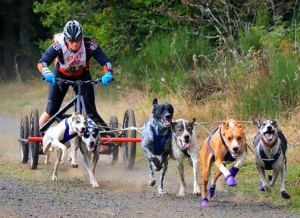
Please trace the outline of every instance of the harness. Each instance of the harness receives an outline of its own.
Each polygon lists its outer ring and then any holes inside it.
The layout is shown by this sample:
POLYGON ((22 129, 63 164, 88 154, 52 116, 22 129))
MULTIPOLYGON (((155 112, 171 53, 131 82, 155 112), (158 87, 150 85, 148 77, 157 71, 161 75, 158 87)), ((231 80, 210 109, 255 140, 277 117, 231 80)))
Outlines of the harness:
POLYGON ((281 153, 281 145, 280 148, 278 150, 278 151, 273 157, 273 159, 269 159, 266 155, 264 151, 263 152, 263 147, 261 146, 259 151, 260 153, 261 158, 265 165, 265 169, 267 170, 271 170, 273 165, 278 159, 281 153))
POLYGON ((158 135, 155 130, 153 126, 151 126, 151 129, 153 133, 154 137, 154 150, 156 155, 161 155, 163 150, 164 145, 167 139, 170 136, 171 130, 170 128, 167 133, 164 135, 158 135))
MULTIPOLYGON (((64 133, 64 136, 62 140, 59 141, 63 144, 68 141, 72 139, 77 136, 77 133, 75 133, 71 135, 69 135, 69 125, 67 121, 67 119, 65 119, 65 123, 66 129, 64 133)), ((50 137, 51 140, 54 140, 52 139, 54 138, 50 137)))
POLYGON ((210 136, 208 140, 207 144, 209 148, 209 149, 214 156, 215 156, 215 151, 211 148, 210 144, 211 138, 219 128, 220 130, 220 137, 224 146, 226 147, 227 151, 227 152, 224 158, 223 157, 223 161, 230 161, 232 162, 236 160, 236 159, 232 157, 226 144, 223 138, 221 130, 221 127, 218 127, 215 131, 210 133, 210 136))

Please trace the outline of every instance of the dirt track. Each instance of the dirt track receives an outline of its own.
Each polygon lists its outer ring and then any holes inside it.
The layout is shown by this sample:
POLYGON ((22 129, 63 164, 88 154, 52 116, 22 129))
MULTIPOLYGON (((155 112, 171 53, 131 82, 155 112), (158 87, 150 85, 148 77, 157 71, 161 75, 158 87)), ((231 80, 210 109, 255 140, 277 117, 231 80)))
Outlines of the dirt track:
MULTIPOLYGON (((68 163, 60 166, 58 174, 59 181, 51 182, 51 176, 53 165, 47 166, 43 165, 44 157, 40 156, 38 170, 30 170, 28 165, 20 164, 18 147, 19 127, 19 119, 6 117, 0 114, 0 144, 1 150, 4 150, 4 154, 0 156, 0 165, 4 166, 8 164, 18 168, 30 175, 30 179, 24 176, 4 174, 0 171, 0 217, 107 217, 137 217, 146 218, 154 217, 158 218, 167 217, 258 217, 268 218, 279 217, 300 217, 289 213, 284 205, 273 204, 266 198, 252 199, 240 192, 238 186, 227 191, 222 189, 222 181, 220 181, 219 189, 214 198, 210 200, 211 206, 207 208, 201 207, 200 198, 192 195, 192 178, 190 169, 186 170, 187 193, 184 199, 175 198, 179 188, 179 183, 174 161, 169 162, 169 170, 166 175, 164 189, 169 193, 161 198, 157 194, 157 186, 153 187, 148 186, 148 179, 145 161, 138 161, 131 171, 124 169, 121 153, 117 165, 113 167, 109 164, 105 155, 101 157, 97 167, 96 177, 100 185, 100 189, 93 189, 89 184, 88 177, 83 164, 81 162, 78 169, 72 169, 68 163)), ((78 155, 78 160, 83 156, 78 155)), ((158 179, 158 173, 154 176, 158 179)))

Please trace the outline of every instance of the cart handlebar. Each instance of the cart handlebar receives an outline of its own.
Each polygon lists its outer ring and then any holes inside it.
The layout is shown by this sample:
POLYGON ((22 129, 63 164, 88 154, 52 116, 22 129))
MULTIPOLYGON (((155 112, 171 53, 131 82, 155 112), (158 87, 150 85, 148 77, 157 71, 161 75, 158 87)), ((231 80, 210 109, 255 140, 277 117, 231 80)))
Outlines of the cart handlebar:
POLYGON ((65 84, 94 84, 101 85, 102 81, 102 79, 100 78, 98 78, 90 80, 83 81, 81 80, 74 80, 76 81, 66 79, 58 78, 56 78, 57 84, 59 84, 59 85, 64 83, 65 84))

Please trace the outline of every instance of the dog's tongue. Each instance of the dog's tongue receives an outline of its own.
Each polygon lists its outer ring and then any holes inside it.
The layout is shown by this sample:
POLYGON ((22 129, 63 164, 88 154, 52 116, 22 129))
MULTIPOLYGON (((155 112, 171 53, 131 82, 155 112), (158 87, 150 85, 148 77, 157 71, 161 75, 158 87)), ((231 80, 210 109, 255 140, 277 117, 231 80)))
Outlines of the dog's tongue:
POLYGON ((264 134, 265 136, 268 140, 272 140, 273 136, 273 133, 266 133, 264 134))
POLYGON ((166 119, 161 119, 161 123, 166 126, 169 126, 171 123, 171 121, 166 119))
POLYGON ((185 149, 190 148, 190 143, 183 142, 181 143, 182 145, 182 149, 185 149))
POLYGON ((90 152, 94 151, 94 147, 92 146, 87 146, 87 150, 90 152))

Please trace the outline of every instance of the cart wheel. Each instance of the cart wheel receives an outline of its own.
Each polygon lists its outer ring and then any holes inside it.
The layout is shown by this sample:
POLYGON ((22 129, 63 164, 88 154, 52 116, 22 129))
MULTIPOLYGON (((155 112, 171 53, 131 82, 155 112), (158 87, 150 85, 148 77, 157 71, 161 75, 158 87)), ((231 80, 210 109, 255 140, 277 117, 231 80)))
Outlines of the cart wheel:
MULTIPOLYGON (((111 164, 113 165, 117 162, 118 158, 119 150, 119 143, 115 143, 115 146, 111 149, 113 149, 110 155, 110 158, 109 159, 111 164)), ((116 116, 112 116, 110 120, 110 124, 109 126, 111 130, 116 130, 118 127, 118 120, 116 116)))
MULTIPOLYGON (((123 156, 124 164, 126 168, 131 170, 133 167, 135 162, 136 152, 136 142, 124 142, 122 143, 123 151, 123 156)), ((125 129, 132 126, 135 127, 136 125, 135 118, 133 110, 129 109, 128 108, 125 112, 124 116, 123 125, 123 129, 125 129)), ((136 130, 123 130, 123 137, 126 138, 136 138, 136 130)))
MULTIPOLYGON (((34 109, 31 110, 30 123, 30 136, 35 137, 39 137, 39 117, 38 110, 34 108, 34 109)), ((39 149, 40 143, 38 142, 30 142, 29 145, 29 154, 31 162, 31 169, 37 169, 39 154, 39 149)))
MULTIPOLYGON (((23 140, 23 139, 27 140, 29 135, 29 125, 28 116, 24 115, 21 120, 20 127, 20 139, 23 140)), ((28 142, 20 141, 20 154, 21 162, 25 164, 26 163, 28 162, 28 155, 29 149, 28 142)))

